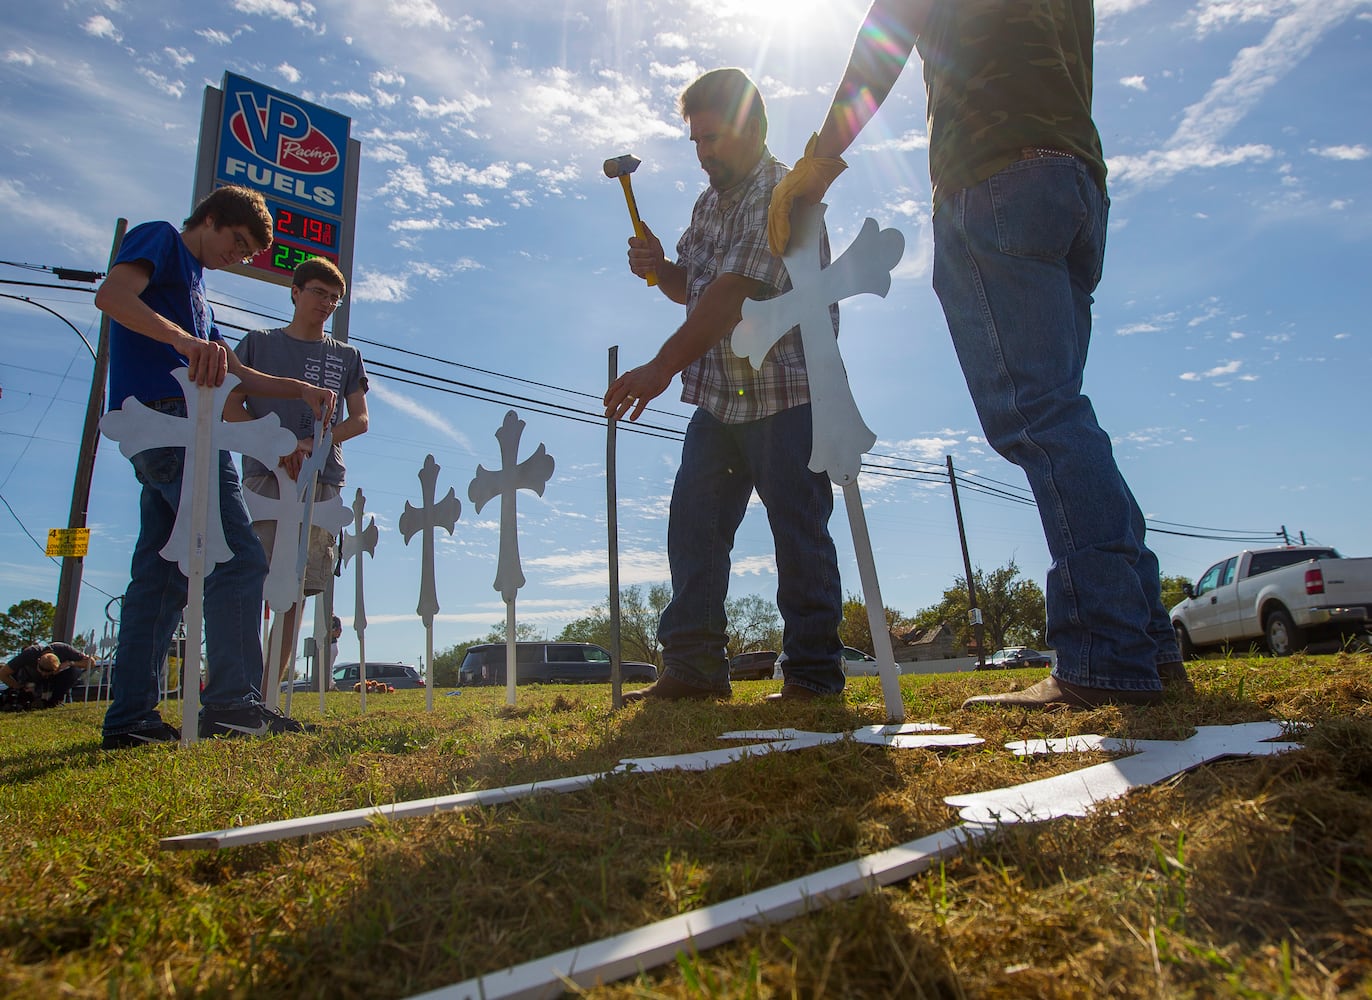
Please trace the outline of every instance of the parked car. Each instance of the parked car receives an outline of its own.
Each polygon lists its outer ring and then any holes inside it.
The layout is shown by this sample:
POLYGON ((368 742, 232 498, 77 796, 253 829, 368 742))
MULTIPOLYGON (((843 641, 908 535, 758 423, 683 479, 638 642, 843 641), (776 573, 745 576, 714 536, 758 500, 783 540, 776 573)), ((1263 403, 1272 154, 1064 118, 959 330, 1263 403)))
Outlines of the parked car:
MULTIPOLYGON (((879 673, 878 664, 875 657, 851 646, 841 646, 842 666, 845 676, 873 676, 879 673)), ((784 676, 781 666, 777 663, 771 675, 774 680, 782 680, 784 676)))
POLYGON ((773 677, 777 653, 772 650, 741 652, 729 661, 729 680, 750 680, 769 679, 773 677))
POLYGON ((1021 646, 1000 648, 986 660, 984 665, 979 664, 973 669, 1011 669, 1052 666, 1052 655, 1021 646))
POLYGON ((858 649, 845 645, 842 650, 844 672, 846 676, 870 676, 879 674, 878 664, 875 657, 858 649))
MULTIPOLYGON (((380 682, 398 690, 424 688, 425 680, 414 666, 402 663, 384 662, 375 663, 368 661, 366 665, 367 680, 380 682)), ((340 663, 334 667, 332 672, 335 685, 340 691, 351 692, 360 682, 360 663, 340 663)))
POLYGON ((1273 655, 1285 656, 1304 648, 1309 641, 1353 639, 1367 632, 1372 624, 1372 558, 1342 558, 1335 549, 1322 546, 1286 546, 1277 548, 1246 550, 1212 565, 1195 584, 1183 587, 1186 598, 1169 611, 1183 659, 1209 647, 1239 646, 1262 641, 1273 655))
MULTIPOLYGON (((608 683, 611 678, 611 655, 600 645, 578 642, 517 642, 516 647, 516 680, 518 684, 541 683, 608 683)), ((507 648, 505 643, 477 644, 469 648, 459 668, 459 685, 505 685, 507 648)), ((634 661, 621 661, 621 681, 635 683, 650 683, 657 679, 657 669, 651 664, 634 661)))

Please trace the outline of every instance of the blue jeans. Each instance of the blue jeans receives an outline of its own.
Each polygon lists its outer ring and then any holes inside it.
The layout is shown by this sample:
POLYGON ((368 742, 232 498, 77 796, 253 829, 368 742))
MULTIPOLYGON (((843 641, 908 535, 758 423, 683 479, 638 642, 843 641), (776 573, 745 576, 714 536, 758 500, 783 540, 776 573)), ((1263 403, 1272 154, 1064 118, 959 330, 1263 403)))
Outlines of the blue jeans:
MULTIPOLYGON (((159 555, 173 528, 181 491, 184 448, 153 448, 133 456, 132 463, 142 487, 140 499, 140 533, 131 560, 131 581, 124 595, 113 675, 111 702, 104 721, 105 736, 133 732, 158 725, 159 674, 176 625, 187 602, 188 581, 176 565, 159 555)), ((269 565, 251 526, 231 454, 220 451, 218 475, 224 534, 234 557, 209 573, 204 582, 204 624, 207 676, 201 699, 204 709, 229 710, 260 701, 262 589, 269 565)))
POLYGON ((786 683, 825 693, 839 693, 844 687, 838 630, 842 615, 842 598, 835 546, 827 528, 834 504, 830 479, 807 469, 812 445, 811 408, 807 403, 751 423, 725 424, 699 408, 688 425, 670 507, 667 547, 674 595, 660 617, 658 637, 664 648, 664 673, 693 686, 729 691, 725 601, 731 568, 731 550, 754 487, 766 510, 775 542, 778 579, 777 603, 784 623, 782 664, 786 683))
POLYGON ((1024 471, 1035 498, 1052 561, 1046 581, 1047 639, 1058 655, 1054 675, 1070 683, 1113 690, 1154 691, 1161 689, 1156 664, 1181 659, 1168 617, 1161 605, 1158 560, 1144 543, 1144 518, 1114 459, 1111 445, 1081 387, 1090 337, 1092 296, 1102 272, 1109 202, 1080 161, 1065 156, 1020 160, 983 182, 949 196, 934 215, 934 286, 943 307, 958 357, 987 440, 998 453, 1024 471))

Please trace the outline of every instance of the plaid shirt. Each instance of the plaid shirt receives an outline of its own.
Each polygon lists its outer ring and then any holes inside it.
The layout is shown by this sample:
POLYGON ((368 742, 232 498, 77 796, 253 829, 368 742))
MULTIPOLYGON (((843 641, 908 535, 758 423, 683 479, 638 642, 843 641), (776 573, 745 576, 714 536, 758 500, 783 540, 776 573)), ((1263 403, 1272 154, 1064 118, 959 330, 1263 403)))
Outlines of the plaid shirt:
MULTIPOLYGON (((783 262, 769 251, 767 236, 767 213, 772 191, 789 169, 764 149, 760 162, 746 178, 723 193, 707 187, 695 204, 690 225, 677 244, 677 265, 686 269, 688 316, 707 286, 721 273, 731 273, 754 279, 769 290, 759 298, 773 298, 792 287, 783 262)), ((755 372, 748 360, 733 353, 731 331, 699 359, 682 370, 682 401, 700 406, 722 422, 733 424, 758 420, 811 401, 799 326, 786 332, 766 356, 761 368, 755 372)), ((827 234, 822 244, 822 263, 829 264, 827 234)), ((837 305, 830 307, 836 334, 838 326, 837 305)))

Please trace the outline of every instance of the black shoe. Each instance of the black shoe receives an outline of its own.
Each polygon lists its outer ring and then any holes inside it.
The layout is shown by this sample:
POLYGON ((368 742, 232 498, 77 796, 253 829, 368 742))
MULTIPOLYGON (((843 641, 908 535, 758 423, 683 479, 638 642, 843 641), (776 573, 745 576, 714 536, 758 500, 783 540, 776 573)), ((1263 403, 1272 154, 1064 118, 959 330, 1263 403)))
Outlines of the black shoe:
POLYGON ((203 709, 200 717, 198 732, 200 739, 222 736, 227 737, 253 737, 306 732, 305 726, 279 712, 260 704, 251 704, 229 710, 203 709))
POLYGON ((102 749, 108 750, 150 745, 176 743, 182 738, 180 730, 163 722, 153 727, 126 733, 104 735, 102 742, 102 749))
POLYGON ((1160 691, 1103 689, 1071 684, 1050 675, 1025 690, 996 695, 982 695, 969 698, 963 703, 962 708, 982 706, 1001 706, 1046 709, 1050 708, 1093 709, 1112 704, 1147 705, 1160 702, 1164 694, 1160 691))
POLYGON ((727 687, 721 689, 697 687, 678 680, 671 676, 663 676, 648 686, 624 693, 622 700, 626 704, 645 701, 708 700, 712 699, 727 700, 731 698, 731 689, 727 687))

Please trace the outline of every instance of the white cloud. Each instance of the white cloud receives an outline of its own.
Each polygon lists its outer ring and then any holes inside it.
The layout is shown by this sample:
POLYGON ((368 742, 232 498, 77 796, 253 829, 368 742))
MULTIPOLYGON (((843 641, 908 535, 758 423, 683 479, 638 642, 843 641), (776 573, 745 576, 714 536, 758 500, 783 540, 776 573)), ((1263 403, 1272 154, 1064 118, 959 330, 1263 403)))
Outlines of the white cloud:
POLYGON ((284 61, 275 68, 275 72, 283 78, 287 82, 293 84, 297 83, 301 78, 301 74, 298 69, 284 61))
POLYGON ((169 96, 178 99, 185 93, 185 81, 174 81, 146 67, 138 67, 136 71, 156 89, 169 96))
POLYGON ((195 33, 211 44, 222 46, 232 44, 233 37, 217 29, 198 29, 195 33))
POLYGON ((431 0, 388 0, 387 12, 393 22, 407 29, 415 28, 422 30, 442 29, 443 31, 470 30, 479 27, 481 23, 466 15, 454 20, 446 16, 437 4, 431 0))
POLYGON ((468 452, 473 451, 470 439, 441 415, 426 408, 406 394, 392 391, 381 379, 370 383, 368 395, 382 401, 447 436, 468 452))
POLYGON ((961 440, 956 430, 945 429, 931 435, 904 439, 887 444, 882 444, 881 448, 902 458, 914 458, 918 460, 933 461, 942 460, 944 456, 958 445, 961 440))
POLYGON ((122 41, 122 34, 108 18, 102 15, 93 15, 82 24, 82 29, 87 33, 95 37, 105 38, 117 43, 122 41))
POLYGON ((163 51, 167 58, 173 62, 177 69, 183 69, 196 61, 195 56, 187 50, 168 47, 164 47, 163 51))
POLYGON ((1313 148, 1309 150, 1316 155, 1329 159, 1344 161, 1360 161, 1372 156, 1372 151, 1365 146, 1359 145, 1338 145, 1319 148, 1313 148))
POLYGON ((920 149, 927 149, 929 145, 928 133, 912 130, 900 136, 870 144, 863 144, 859 146, 860 151, 881 151, 908 152, 920 149))
MULTIPOLYGON (((649 63, 649 75, 679 86, 684 87, 700 76, 702 71, 697 63, 689 58, 675 64, 667 64, 656 62, 649 63)), ((769 98, 775 95, 768 89, 769 98)))
POLYGON ((470 121, 478 110, 490 107, 491 102, 467 92, 461 99, 443 100, 433 104, 419 96, 412 97, 410 103, 416 114, 423 118, 437 117, 454 118, 464 121, 470 121))
POLYGON ((409 278, 404 275, 395 275, 363 270, 360 279, 355 280, 351 292, 353 300, 359 302, 372 302, 395 303, 405 301, 409 296, 409 278))
POLYGON ((313 19, 317 9, 312 4, 303 0, 297 3, 290 0, 233 0, 233 8, 243 14, 265 16, 278 20, 283 20, 298 28, 303 28, 313 31, 318 29, 313 19))
POLYGON ((1309 57, 1318 42, 1364 4, 1365 0, 1209 0, 1200 7, 1196 21, 1202 34, 1230 21, 1277 20, 1260 43, 1244 48, 1232 60, 1228 74, 1211 85, 1205 96, 1185 110, 1181 123, 1161 149, 1138 155, 1121 155, 1108 160, 1113 181, 1160 182, 1185 171, 1231 166, 1274 158, 1276 154, 1267 143, 1250 143, 1226 149, 1220 143, 1272 88, 1309 57))
POLYGON ((473 168, 462 162, 449 161, 441 157, 431 157, 428 162, 428 167, 436 183, 453 184, 464 184, 501 189, 506 188, 515 174, 515 167, 508 163, 493 163, 483 168, 473 168))
MULTIPOLYGON (((1231 360, 1203 372, 1186 372, 1179 376, 1184 381, 1199 381, 1205 379, 1217 379, 1237 374, 1242 367, 1243 361, 1231 360)), ((1254 380, 1257 376, 1243 376, 1242 380, 1249 381, 1254 380)))
POLYGON ((687 37, 679 33, 671 32, 658 33, 654 40, 655 48, 666 48, 685 49, 689 47, 689 41, 687 37))
POLYGON ((1136 334, 1160 332, 1163 328, 1155 323, 1146 321, 1125 325, 1116 329, 1116 335, 1121 336, 1131 336, 1136 334))
POLYGON ((380 142, 363 144, 363 157, 380 162, 388 162, 403 163, 407 162, 407 153, 403 148, 393 143, 380 142))
POLYGON ((1122 78, 1120 80, 1121 85, 1127 88, 1137 90, 1145 93, 1148 90, 1145 77, 1141 75, 1135 75, 1122 78))
POLYGON ((17 181, 0 177, 0 214, 11 224, 29 223, 35 230, 53 233, 92 253, 108 252, 110 233, 102 226, 93 226, 83 213, 69 208, 64 202, 53 203, 36 196, 17 181))
POLYGON ((322 96, 323 101, 337 103, 346 103, 359 108, 368 108, 372 106, 373 100, 371 96, 354 91, 346 91, 322 96))
POLYGON ((405 78, 401 73, 394 71, 378 71, 372 73, 369 79, 370 85, 374 88, 378 88, 383 86, 396 87, 403 87, 405 84, 405 78))

